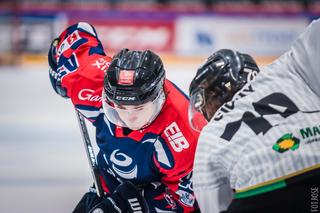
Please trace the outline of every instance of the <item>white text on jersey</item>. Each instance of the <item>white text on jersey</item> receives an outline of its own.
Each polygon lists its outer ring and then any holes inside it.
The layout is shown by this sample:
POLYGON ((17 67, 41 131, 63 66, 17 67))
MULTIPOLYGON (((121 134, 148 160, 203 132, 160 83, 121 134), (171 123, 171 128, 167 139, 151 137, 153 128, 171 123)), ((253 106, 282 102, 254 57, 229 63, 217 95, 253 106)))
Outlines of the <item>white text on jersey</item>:
POLYGON ((173 122, 166 128, 164 132, 170 144, 175 152, 180 152, 184 149, 185 149, 189 148, 189 144, 185 137, 183 135, 178 126, 176 122, 173 122))

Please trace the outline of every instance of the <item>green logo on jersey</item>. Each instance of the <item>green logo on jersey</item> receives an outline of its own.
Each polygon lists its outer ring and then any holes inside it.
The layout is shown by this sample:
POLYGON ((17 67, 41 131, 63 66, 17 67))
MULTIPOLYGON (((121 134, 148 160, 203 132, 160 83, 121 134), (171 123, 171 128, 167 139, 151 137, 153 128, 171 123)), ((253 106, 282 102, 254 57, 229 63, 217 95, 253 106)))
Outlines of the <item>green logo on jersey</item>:
POLYGON ((280 153, 282 153, 288 151, 290 148, 293 151, 299 148, 299 146, 300 140, 292 135, 293 134, 289 133, 282 136, 282 137, 277 140, 276 144, 274 144, 272 148, 276 151, 280 153))

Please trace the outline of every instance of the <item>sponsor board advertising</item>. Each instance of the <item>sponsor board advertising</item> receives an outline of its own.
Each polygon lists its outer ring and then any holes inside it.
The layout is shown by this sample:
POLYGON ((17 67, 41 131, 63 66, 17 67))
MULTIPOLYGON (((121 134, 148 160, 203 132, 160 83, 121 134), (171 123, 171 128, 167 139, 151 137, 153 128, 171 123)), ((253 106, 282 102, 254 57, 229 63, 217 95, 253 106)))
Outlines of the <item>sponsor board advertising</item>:
POLYGON ((95 27, 97 31, 99 37, 104 47, 106 52, 116 52, 124 48, 141 50, 145 49, 149 49, 153 50, 157 52, 172 52, 174 44, 174 21, 162 21, 160 20, 149 22, 141 20, 136 21, 113 21, 99 22, 93 21, 92 23, 95 27))
MULTIPOLYGON (((270 16, 272 17, 260 16, 257 14, 249 16, 240 15, 236 16, 228 15, 221 15, 181 14, 164 19, 158 18, 144 18, 100 19, 94 16, 87 20, 85 20, 94 26, 107 54, 111 55, 123 48, 135 49, 137 50, 150 49, 159 53, 168 53, 183 56, 206 56, 219 49, 226 48, 234 49, 252 54, 256 56, 278 56, 288 50, 292 43, 311 21, 307 16, 279 16, 270 16)), ((0 48, 0 53, 6 53, 14 50, 19 53, 40 54, 46 54, 48 46, 53 38, 58 36, 62 28, 80 21, 76 17, 60 16, 50 18, 36 17, 21 19, 20 25, 15 27, 11 26, 7 20, 0 21, 0 28, 3 32, 0 37, 0 41, 4 41, 8 40, 11 42, 1 42, 4 44, 0 48)))
POLYGON ((281 54, 288 50, 293 42, 308 24, 309 20, 304 17, 261 17, 257 16, 247 17, 241 16, 237 17, 217 16, 185 16, 183 17, 179 17, 176 22, 176 37, 177 37, 175 45, 177 53, 184 55, 204 54, 205 55, 209 54, 216 50, 224 48, 230 48, 245 52, 259 56, 273 56, 281 54))

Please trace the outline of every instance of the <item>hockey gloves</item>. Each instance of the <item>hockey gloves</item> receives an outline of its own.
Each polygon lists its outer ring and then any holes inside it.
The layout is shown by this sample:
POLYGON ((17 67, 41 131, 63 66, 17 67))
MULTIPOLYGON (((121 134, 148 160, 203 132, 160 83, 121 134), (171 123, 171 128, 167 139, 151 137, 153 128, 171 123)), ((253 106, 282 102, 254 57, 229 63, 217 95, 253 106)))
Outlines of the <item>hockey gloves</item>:
POLYGON ((61 79, 60 75, 58 71, 58 66, 56 58, 57 45, 58 45, 60 39, 59 38, 55 38, 52 42, 48 53, 49 75, 50 81, 55 92, 65 98, 68 98, 67 94, 66 89, 61 86, 61 79))
POLYGON ((98 195, 94 192, 87 192, 81 199, 75 208, 72 213, 88 213, 92 208, 94 206, 101 202, 103 199, 97 196, 98 195))
POLYGON ((85 194, 76 207, 73 212, 74 213, 120 213, 118 212, 124 213, 128 213, 139 212, 148 213, 149 211, 147 204, 144 198, 134 185, 130 182, 124 182, 118 186, 112 195, 103 199, 99 198, 95 193, 89 192, 85 194))
POLYGON ((121 184, 120 184, 111 196, 105 199, 93 208, 90 212, 91 213, 97 213, 95 212, 103 213, 124 212, 128 213, 139 212, 147 213, 149 212, 147 204, 145 200, 141 194, 134 185, 130 182, 125 182, 121 184))

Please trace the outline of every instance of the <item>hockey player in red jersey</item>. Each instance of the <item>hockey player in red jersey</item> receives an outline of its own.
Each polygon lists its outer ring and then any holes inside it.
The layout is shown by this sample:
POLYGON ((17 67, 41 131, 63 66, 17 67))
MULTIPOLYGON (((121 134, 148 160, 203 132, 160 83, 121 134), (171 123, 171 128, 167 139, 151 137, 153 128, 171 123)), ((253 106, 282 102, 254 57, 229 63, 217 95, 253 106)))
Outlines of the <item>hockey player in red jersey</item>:
POLYGON ((48 57, 50 68, 49 75, 54 90, 61 96, 70 98, 77 110, 96 126, 96 141, 99 148, 97 160, 103 187, 106 197, 100 198, 91 191, 85 194, 73 212, 119 212, 132 212, 127 195, 135 195, 141 204, 140 211, 161 212, 194 212, 199 210, 193 192, 191 179, 194 155, 198 134, 189 126, 187 111, 189 100, 172 82, 165 78, 165 71, 161 60, 158 55, 149 50, 143 51, 122 50, 111 59, 106 55, 94 29, 90 24, 81 22, 67 28, 51 45, 48 57))

